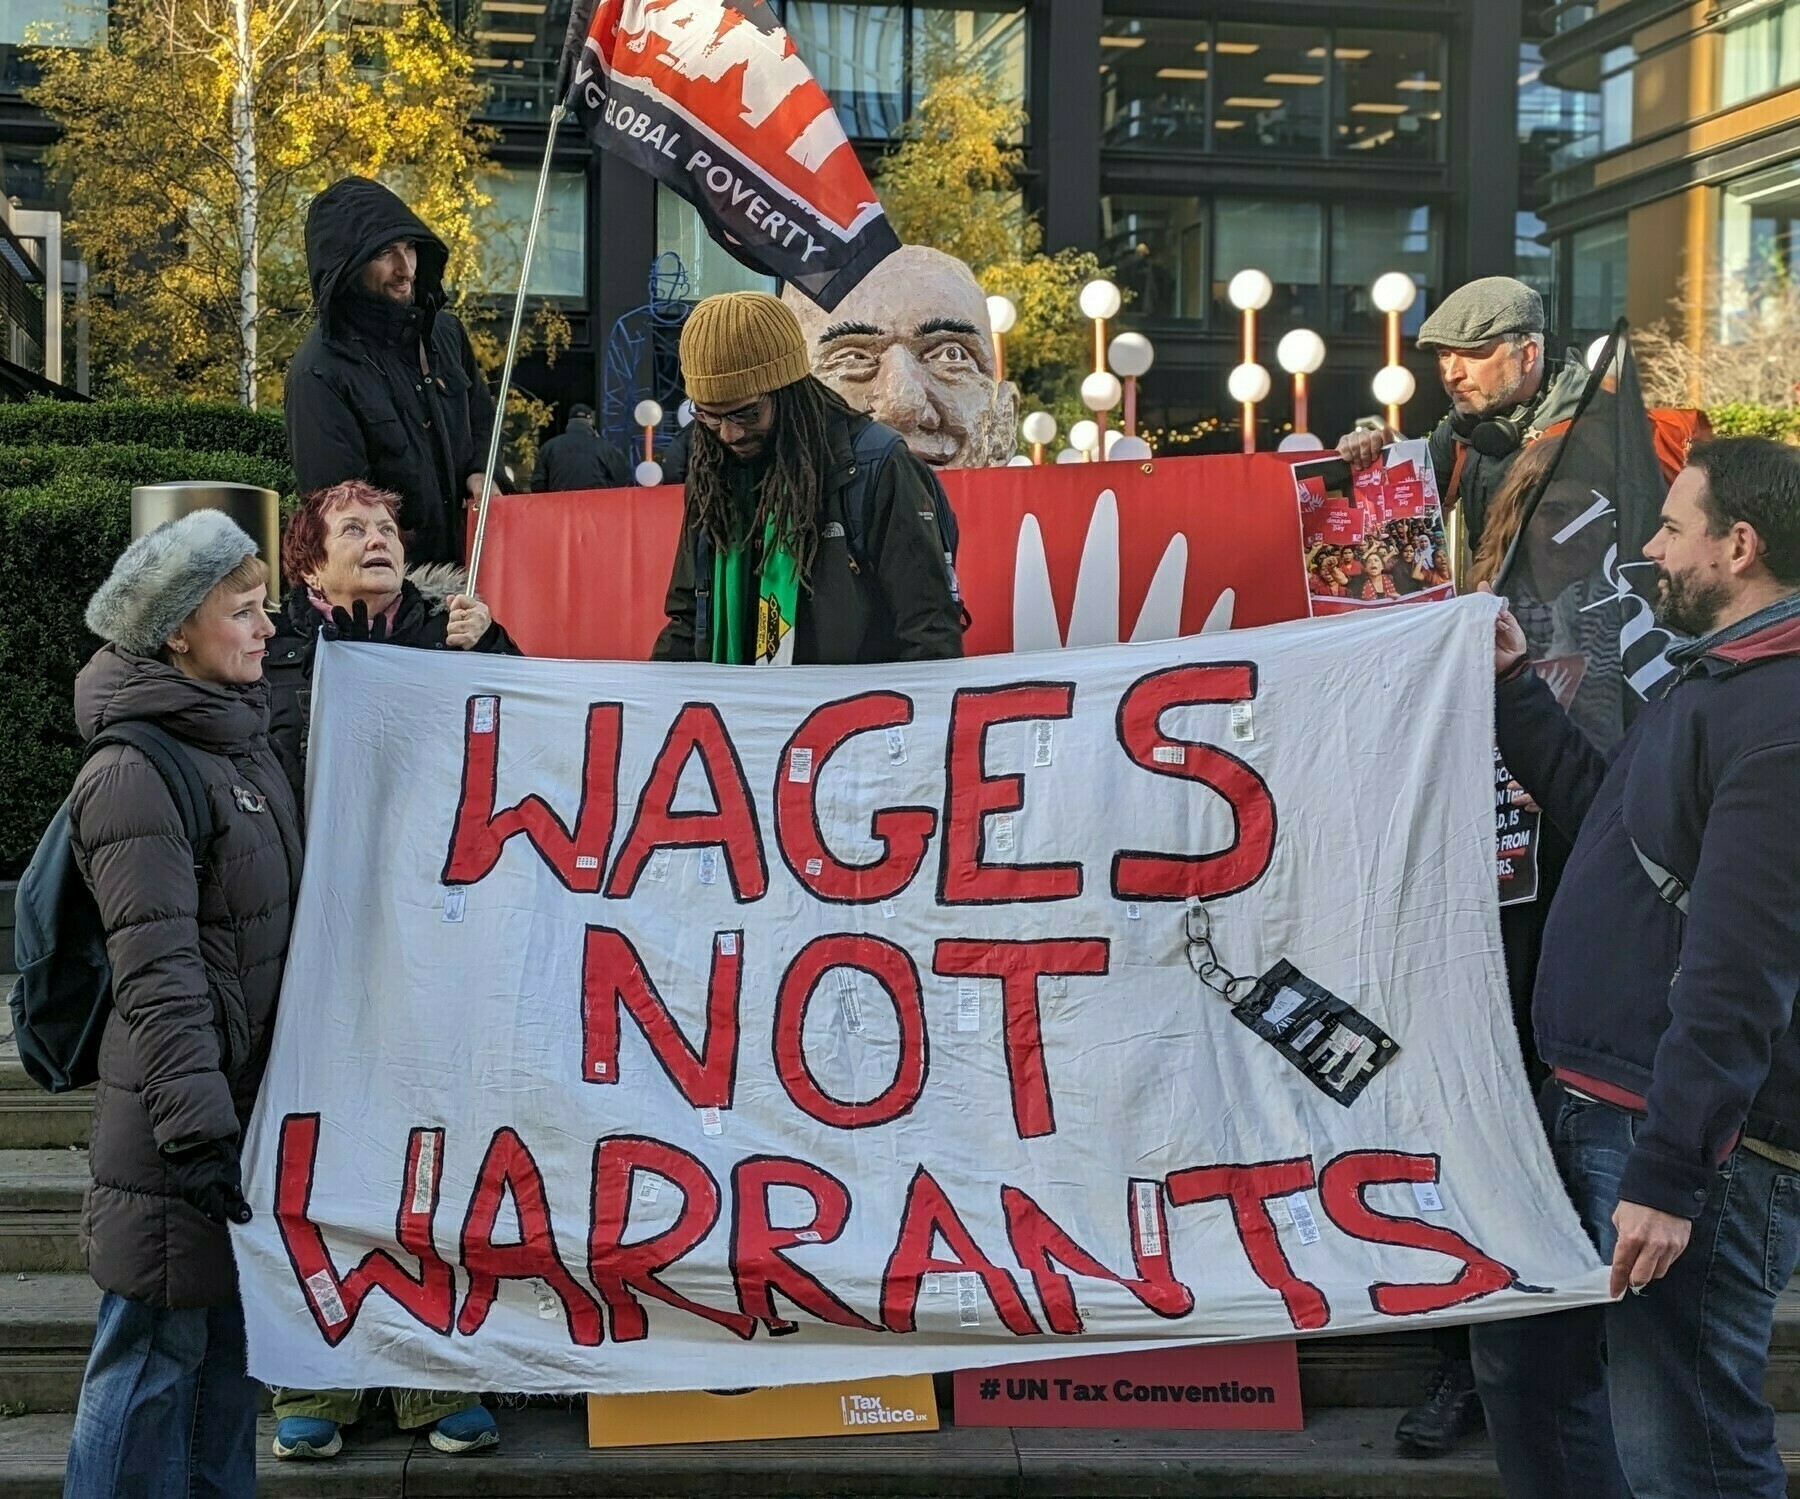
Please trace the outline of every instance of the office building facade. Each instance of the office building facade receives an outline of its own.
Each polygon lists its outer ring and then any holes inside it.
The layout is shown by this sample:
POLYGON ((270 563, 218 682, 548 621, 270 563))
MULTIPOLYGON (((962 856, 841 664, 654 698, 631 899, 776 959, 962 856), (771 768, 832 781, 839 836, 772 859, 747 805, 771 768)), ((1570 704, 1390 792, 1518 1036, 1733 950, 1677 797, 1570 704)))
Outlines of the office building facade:
MULTIPOLYGON (((1552 76, 1551 56, 1576 30, 1539 32, 1537 9, 1514 0, 886 0, 776 0, 787 26, 833 99, 857 148, 871 163, 898 135, 938 59, 980 67, 1029 113, 1020 190, 1044 227, 1047 247, 1094 249, 1131 296, 1122 321, 1154 339, 1157 365, 1145 382, 1144 419, 1182 447, 1235 448, 1237 411, 1224 386, 1238 355, 1238 326, 1223 291, 1235 271, 1253 266, 1269 273, 1277 292, 1262 318, 1261 360, 1274 371, 1276 341, 1289 327, 1310 326, 1327 341, 1327 362, 1314 380, 1313 427, 1332 430, 1375 408, 1368 381, 1382 361, 1380 327, 1368 291, 1378 274, 1404 270, 1420 285, 1409 332, 1448 289, 1473 276, 1520 272, 1567 308, 1567 282, 1542 235, 1561 205, 1552 165, 1591 131, 1600 89, 1571 95, 1552 76)), ((608 338, 648 300, 651 265, 663 251, 681 255, 691 296, 760 282, 707 239, 686 204, 564 126, 532 290, 555 297, 574 325, 575 345, 551 369, 527 360, 523 383, 561 405, 606 394, 608 338)), ((486 119, 501 131, 490 189, 514 218, 528 212, 569 0, 445 0, 468 31, 489 90, 486 119)), ((50 206, 40 158, 51 130, 16 94, 22 73, 14 36, 0 36, 0 164, 7 192, 50 206)), ((1408 422, 1420 426, 1442 409, 1430 363, 1411 358, 1421 388, 1408 422)), ((1268 444, 1289 416, 1280 378, 1262 434, 1268 444)), ((643 339, 617 348, 611 385, 629 378, 629 354, 648 359, 643 339)))

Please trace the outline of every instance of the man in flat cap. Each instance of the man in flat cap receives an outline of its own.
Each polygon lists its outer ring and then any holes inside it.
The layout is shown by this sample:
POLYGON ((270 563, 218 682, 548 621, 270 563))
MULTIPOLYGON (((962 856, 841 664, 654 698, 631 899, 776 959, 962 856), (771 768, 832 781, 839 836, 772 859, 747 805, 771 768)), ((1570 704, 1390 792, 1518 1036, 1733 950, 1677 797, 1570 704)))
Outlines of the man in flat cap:
MULTIPOLYGON (((1536 291, 1511 277, 1487 277, 1456 289, 1423 323, 1416 340, 1419 347, 1436 351, 1440 378, 1453 408, 1430 436, 1431 459, 1445 510, 1460 505, 1471 551, 1478 545, 1488 509, 1516 455, 1545 429, 1574 415, 1588 373, 1575 358, 1553 372, 1546 360, 1544 303, 1536 291)), ((1341 438, 1338 451, 1355 469, 1376 462, 1393 433, 1356 431, 1341 438)))

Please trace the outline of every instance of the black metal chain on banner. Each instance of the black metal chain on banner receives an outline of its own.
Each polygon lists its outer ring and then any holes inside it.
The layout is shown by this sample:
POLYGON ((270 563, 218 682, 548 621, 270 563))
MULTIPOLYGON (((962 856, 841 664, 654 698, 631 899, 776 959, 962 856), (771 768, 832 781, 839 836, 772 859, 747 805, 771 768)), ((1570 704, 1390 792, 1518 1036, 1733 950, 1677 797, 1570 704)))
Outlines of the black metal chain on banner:
POLYGON ((1221 964, 1213 946, 1209 909, 1202 901, 1191 899, 1185 911, 1184 926, 1187 943, 1187 958, 1190 966, 1203 984, 1229 1003, 1237 1004, 1258 986, 1259 979, 1233 974, 1221 964))

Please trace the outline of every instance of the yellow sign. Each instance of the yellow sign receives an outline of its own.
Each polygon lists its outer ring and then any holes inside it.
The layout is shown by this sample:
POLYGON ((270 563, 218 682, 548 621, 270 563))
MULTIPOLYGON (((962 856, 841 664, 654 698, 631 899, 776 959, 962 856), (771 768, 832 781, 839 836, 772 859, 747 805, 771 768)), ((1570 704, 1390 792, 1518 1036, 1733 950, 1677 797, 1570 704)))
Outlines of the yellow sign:
POLYGON ((935 1431, 940 1427, 932 1376, 917 1375, 799 1386, 751 1388, 739 1391, 591 1395, 588 1400, 589 1444, 593 1448, 823 1436, 847 1436, 876 1431, 935 1431))

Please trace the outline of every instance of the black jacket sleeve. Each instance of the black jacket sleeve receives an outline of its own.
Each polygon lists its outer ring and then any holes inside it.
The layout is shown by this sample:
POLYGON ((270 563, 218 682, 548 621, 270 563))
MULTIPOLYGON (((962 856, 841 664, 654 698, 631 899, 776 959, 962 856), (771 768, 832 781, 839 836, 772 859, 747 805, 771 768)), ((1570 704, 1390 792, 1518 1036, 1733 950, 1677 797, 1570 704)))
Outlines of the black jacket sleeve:
POLYGON ((363 434, 352 408, 318 367, 291 367, 284 395, 285 416, 298 494, 303 495, 352 479, 368 479, 373 476, 363 434))
POLYGON ((665 602, 668 621, 653 647, 651 659, 655 661, 694 661, 695 657, 695 632, 694 541, 690 528, 684 524, 680 533, 665 602))
POLYGON ((550 442, 556 439, 549 439, 538 448, 531 489, 536 493, 546 493, 551 491, 550 474, 550 442))
POLYGON ((1800 983, 1800 795, 1800 742, 1760 746, 1732 757, 1714 788, 1693 877, 1678 966, 1669 993, 1670 1022, 1657 1044, 1645 1119, 1621 1176, 1620 1198, 1691 1219, 1699 1214, 1715 1181, 1717 1164, 1768 1077, 1775 1045, 1790 1027, 1800 983))
MULTIPOLYGON (((495 404, 487 379, 476 358, 466 332, 458 322, 457 327, 464 370, 470 381, 468 397, 470 430, 474 451, 470 473, 482 473, 485 469, 495 421, 495 404)), ((467 478, 466 474, 456 476, 458 488, 462 487, 467 478)), ((496 472, 495 489, 501 488, 501 475, 496 472)))
POLYGON ((877 477, 872 516, 877 530, 870 546, 879 585, 893 619, 896 649, 894 661, 957 658, 963 655, 962 629, 936 519, 937 487, 923 463, 902 445, 896 445, 877 477))
POLYGON ((1572 844, 1606 774, 1608 763, 1556 701, 1550 687, 1533 671, 1526 669, 1513 678, 1496 683, 1496 729, 1501 758, 1514 778, 1527 790, 1572 844))
POLYGON ((635 483, 635 469, 628 456, 620 447, 609 440, 602 439, 600 443, 600 462, 604 477, 604 487, 629 487, 635 483))

